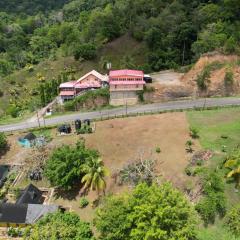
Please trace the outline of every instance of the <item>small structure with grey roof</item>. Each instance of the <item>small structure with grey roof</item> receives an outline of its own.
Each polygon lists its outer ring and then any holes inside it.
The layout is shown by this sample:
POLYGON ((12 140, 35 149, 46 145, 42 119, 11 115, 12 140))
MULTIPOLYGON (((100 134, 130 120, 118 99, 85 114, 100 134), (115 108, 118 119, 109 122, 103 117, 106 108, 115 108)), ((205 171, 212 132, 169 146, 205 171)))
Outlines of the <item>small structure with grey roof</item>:
POLYGON ((43 217, 47 214, 56 212, 60 208, 56 205, 52 205, 30 204, 20 204, 2 203, 4 204, 0 204, 0 226, 4 227, 15 226, 23 226, 30 225, 36 223, 39 219, 43 217))
POLYGON ((41 190, 40 190, 32 184, 29 184, 24 190, 21 195, 18 199, 16 203, 17 204, 39 204, 43 203, 43 195, 41 190))

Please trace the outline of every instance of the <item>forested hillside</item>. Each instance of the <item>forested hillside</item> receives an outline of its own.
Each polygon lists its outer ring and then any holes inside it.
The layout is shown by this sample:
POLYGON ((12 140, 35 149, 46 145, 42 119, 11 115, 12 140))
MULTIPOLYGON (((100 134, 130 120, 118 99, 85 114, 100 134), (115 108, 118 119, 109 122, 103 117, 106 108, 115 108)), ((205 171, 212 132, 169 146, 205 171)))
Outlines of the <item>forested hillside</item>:
MULTIPOLYGON (((131 66, 150 72, 189 64, 196 60, 202 53, 217 50, 226 54, 239 52, 240 29, 240 0, 227 0, 211 1, 197 0, 193 1, 185 0, 108 0, 37 0, 31 1, 27 0, 21 1, 0 1, 0 76, 3 83, 4 77, 22 68, 32 69, 32 66, 46 60, 52 61, 62 57, 74 56, 76 60, 94 60, 105 45, 122 36, 127 34, 144 46, 144 52, 138 54, 144 56, 144 60, 140 63, 134 60, 139 56, 128 54, 118 61, 126 61, 126 67, 131 66)), ((103 56, 101 61, 102 67, 109 60, 103 56)), ((119 44, 121 48, 127 46, 119 44)))

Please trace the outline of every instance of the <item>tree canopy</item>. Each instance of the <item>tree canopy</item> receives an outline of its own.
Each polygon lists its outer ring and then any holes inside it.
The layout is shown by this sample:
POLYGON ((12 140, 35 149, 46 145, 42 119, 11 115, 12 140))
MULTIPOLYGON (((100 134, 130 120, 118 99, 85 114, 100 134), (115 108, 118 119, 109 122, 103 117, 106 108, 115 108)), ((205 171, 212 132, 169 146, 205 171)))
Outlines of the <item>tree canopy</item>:
POLYGON ((61 239, 68 240, 94 240, 93 234, 88 223, 81 221, 79 217, 73 213, 64 213, 58 212, 53 214, 49 214, 36 223, 33 227, 28 228, 25 233, 25 239, 32 240, 57 240, 61 239))
POLYGON ((4 151, 5 151, 5 150, 7 146, 7 139, 5 134, 4 133, 0 133, 0 153, 4 151))
POLYGON ((52 56, 57 52, 67 55, 75 55, 77 59, 81 57, 85 59, 93 59, 96 55, 96 50, 106 43, 124 34, 129 33, 136 39, 145 43, 148 48, 148 56, 146 60, 153 71, 190 63, 202 53, 215 50, 222 50, 227 53, 238 52, 239 46, 239 25, 238 2, 234 0, 209 2, 201 0, 193 1, 172 0, 168 1, 160 0, 145 1, 139 0, 121 0, 117 1, 107 0, 73 0, 29 1, 25 0, 20 2, 15 0, 0 3, 0 75, 7 75, 15 69, 19 69, 30 63, 37 63, 52 56))
POLYGON ((76 183, 80 183, 83 176, 85 172, 84 171, 86 164, 92 159, 99 157, 99 153, 95 150, 90 149, 86 148, 84 142, 79 142, 73 147, 66 145, 64 145, 54 150, 52 154, 48 160, 45 167, 45 172, 44 170, 45 175, 49 180, 52 185, 58 187, 68 190, 72 188, 76 183))
POLYGON ((185 198, 179 191, 174 189, 168 182, 160 186, 156 185, 149 186, 146 184, 141 184, 136 187, 131 194, 127 195, 108 197, 98 211, 97 216, 95 220, 95 224, 100 233, 100 239, 109 240, 122 240, 129 239, 136 240, 143 239, 160 240, 179 239, 192 240, 196 239, 195 224, 196 223, 195 214, 191 206, 185 198))

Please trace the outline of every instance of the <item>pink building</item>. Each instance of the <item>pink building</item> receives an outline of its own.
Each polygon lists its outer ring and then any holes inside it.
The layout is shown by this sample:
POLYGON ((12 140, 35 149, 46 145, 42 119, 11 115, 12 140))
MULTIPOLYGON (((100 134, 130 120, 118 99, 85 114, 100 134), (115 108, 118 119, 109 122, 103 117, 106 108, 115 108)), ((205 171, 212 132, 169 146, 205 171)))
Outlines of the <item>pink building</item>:
POLYGON ((143 88, 145 84, 143 71, 135 70, 113 70, 115 71, 110 71, 109 75, 110 93, 110 105, 115 105, 136 104, 138 101, 137 91, 143 90, 143 88))
POLYGON ((62 100, 63 101, 67 100, 71 100, 77 96, 88 90, 98 89, 108 84, 108 77, 107 75, 103 75, 94 70, 81 77, 78 81, 72 81, 64 83, 61 84, 59 88, 60 88, 60 96, 62 100))

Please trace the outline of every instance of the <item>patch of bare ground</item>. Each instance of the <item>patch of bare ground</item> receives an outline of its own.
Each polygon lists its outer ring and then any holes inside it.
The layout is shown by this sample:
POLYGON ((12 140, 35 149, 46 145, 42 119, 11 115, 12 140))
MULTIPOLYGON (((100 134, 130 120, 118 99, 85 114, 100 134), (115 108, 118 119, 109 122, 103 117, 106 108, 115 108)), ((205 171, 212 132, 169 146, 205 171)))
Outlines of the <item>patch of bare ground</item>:
MULTIPOLYGON (((188 139, 189 141, 189 128, 185 114, 186 113, 166 113, 168 114, 146 116, 133 118, 119 119, 111 120, 97 123, 97 130, 95 134, 89 135, 86 136, 86 142, 88 146, 98 149, 101 154, 105 164, 112 172, 122 168, 126 162, 136 157, 139 150, 144 149, 145 153, 152 152, 152 156, 157 160, 156 169, 158 173, 168 180, 171 180, 177 187, 182 187, 186 178, 184 171, 184 169, 188 163, 189 155, 185 150, 185 144, 188 139), (160 147, 162 153, 156 153, 156 148, 160 147)), ((116 186, 113 181, 109 179, 107 192, 115 192, 116 186)), ((198 143, 196 143, 196 147, 198 147, 198 143)))
POLYGON ((0 164, 7 164, 16 165, 20 165, 24 164, 25 160, 30 153, 31 151, 31 149, 26 148, 22 148, 18 143, 18 138, 22 135, 18 133, 15 134, 7 136, 9 148, 7 152, 3 155, 0 158, 0 164))

